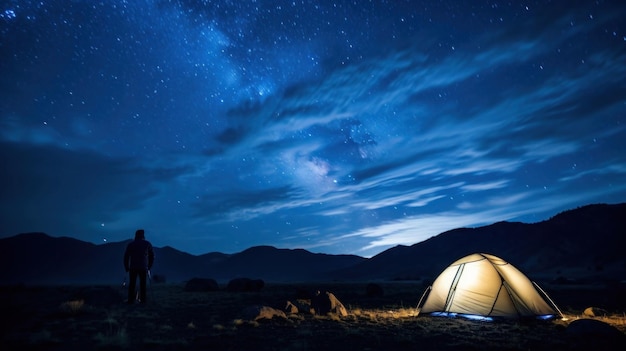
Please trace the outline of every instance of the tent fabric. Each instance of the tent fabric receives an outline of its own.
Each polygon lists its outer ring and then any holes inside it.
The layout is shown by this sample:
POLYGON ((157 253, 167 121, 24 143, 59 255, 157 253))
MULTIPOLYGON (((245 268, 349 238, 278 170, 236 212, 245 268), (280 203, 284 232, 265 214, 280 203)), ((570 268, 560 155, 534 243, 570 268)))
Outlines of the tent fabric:
POLYGON ((540 295, 531 281, 521 272, 511 264, 496 256, 482 253, 475 253, 462 258, 452 263, 437 277, 432 286, 429 294, 419 313, 430 313, 439 312, 476 315, 494 317, 508 317, 513 318, 552 315, 560 314, 540 295))

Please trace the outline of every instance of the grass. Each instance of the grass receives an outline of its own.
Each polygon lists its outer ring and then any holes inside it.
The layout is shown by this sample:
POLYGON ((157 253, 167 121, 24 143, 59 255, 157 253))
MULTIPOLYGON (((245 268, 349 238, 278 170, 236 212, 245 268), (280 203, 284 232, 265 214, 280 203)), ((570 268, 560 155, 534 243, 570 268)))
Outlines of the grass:
POLYGON ((84 308, 84 300, 70 300, 72 301, 67 301, 62 303, 60 306, 61 312, 66 313, 71 315, 75 315, 82 312, 84 308))
POLYGON ((107 333, 99 332, 94 335, 95 346, 100 348, 111 347, 109 346, 116 347, 125 348, 130 345, 129 338, 125 328, 118 328, 117 330, 111 331, 107 333))
MULTIPOLYGON (((90 298, 81 298, 81 292, 90 291, 90 287, 49 287, 0 289, 0 306, 5 312, 2 327, 2 349, 54 348, 61 344, 68 349, 103 349, 200 350, 207 349, 254 350, 341 350, 345 349, 364 350, 413 349, 442 349, 523 350, 582 349, 589 346, 571 338, 566 331, 569 324, 578 319, 589 318, 582 313, 585 308, 607 300, 605 296, 624 296, 610 292, 595 291, 595 295, 583 296, 581 291, 562 292, 556 302, 568 307, 564 312, 567 319, 536 323, 513 321, 493 323, 431 317, 417 315, 416 304, 424 288, 419 283, 391 282, 382 284, 385 294, 380 297, 366 297, 364 283, 288 284, 269 284, 259 293, 231 293, 224 291, 201 293, 184 292, 181 285, 172 284, 151 286, 149 304, 129 306, 123 303, 126 292, 118 287, 97 287, 98 294, 84 294, 90 298), (336 315, 316 316, 305 312, 271 319, 245 320, 241 312, 248 306, 266 306, 281 309, 287 301, 296 301, 296 291, 319 289, 332 291, 347 308, 349 316, 341 317, 336 315), (572 301, 585 301, 589 304, 570 303, 566 296, 573 297, 572 301)), ((623 299, 618 298, 599 306, 611 313, 593 318, 610 325, 626 335, 626 318, 623 299)), ((595 339, 594 349, 602 349, 602 340, 595 339)))

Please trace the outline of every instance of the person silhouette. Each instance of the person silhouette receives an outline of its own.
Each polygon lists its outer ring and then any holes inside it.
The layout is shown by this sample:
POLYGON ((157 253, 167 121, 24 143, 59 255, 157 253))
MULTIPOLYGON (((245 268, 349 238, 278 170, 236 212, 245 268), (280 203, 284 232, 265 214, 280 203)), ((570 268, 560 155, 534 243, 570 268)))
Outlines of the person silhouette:
POLYGON ((127 245, 124 255, 124 266, 129 275, 128 297, 127 304, 134 304, 137 295, 136 290, 136 281, 138 277, 140 281, 139 292, 139 303, 146 303, 147 299, 146 288, 147 279, 154 262, 154 251, 151 243, 145 239, 145 233, 143 229, 138 229, 135 233, 135 239, 127 245))

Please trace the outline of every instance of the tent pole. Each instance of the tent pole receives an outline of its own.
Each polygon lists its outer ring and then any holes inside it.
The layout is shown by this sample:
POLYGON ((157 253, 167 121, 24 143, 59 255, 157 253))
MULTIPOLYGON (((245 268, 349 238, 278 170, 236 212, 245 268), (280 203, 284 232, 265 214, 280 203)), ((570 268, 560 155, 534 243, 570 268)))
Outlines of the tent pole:
POLYGON ((564 318, 564 316, 558 307, 554 302, 547 294, 536 282, 532 281, 533 285, 546 297, 551 304, 556 310, 559 314, 561 318, 564 318))
POLYGON ((417 316, 419 315, 422 303, 423 300, 427 293, 432 289, 432 285, 431 285, 427 287, 421 297, 416 308, 417 312, 417 316))

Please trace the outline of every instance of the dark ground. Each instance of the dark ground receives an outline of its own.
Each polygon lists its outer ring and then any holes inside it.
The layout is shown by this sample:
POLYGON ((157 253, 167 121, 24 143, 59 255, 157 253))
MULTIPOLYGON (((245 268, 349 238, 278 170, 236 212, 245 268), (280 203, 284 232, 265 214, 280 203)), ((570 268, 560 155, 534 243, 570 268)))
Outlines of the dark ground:
POLYGON ((366 297, 365 283, 291 284, 268 284, 259 292, 234 293, 222 290, 211 292, 184 292, 182 284, 156 284, 150 286, 148 303, 141 305, 124 305, 125 291, 122 286, 55 286, 37 287, 15 286, 0 288, 0 302, 2 321, 0 332, 0 350, 307 350, 596 350, 622 350, 626 344, 626 292, 621 286, 601 284, 590 286, 561 285, 544 288, 568 319, 538 322, 507 321, 485 322, 416 315, 415 308, 424 289, 424 285, 408 282, 380 283, 385 294, 380 297, 366 297), (281 309, 287 301, 295 301, 299 292, 320 289, 333 292, 348 310, 348 317, 316 316, 303 312, 283 318, 252 320, 245 318, 242 311, 247 307, 261 305, 281 309), (593 320, 607 328, 574 330, 569 324, 580 319, 593 320), (602 309, 603 316, 583 317, 584 309, 592 306, 602 309))

